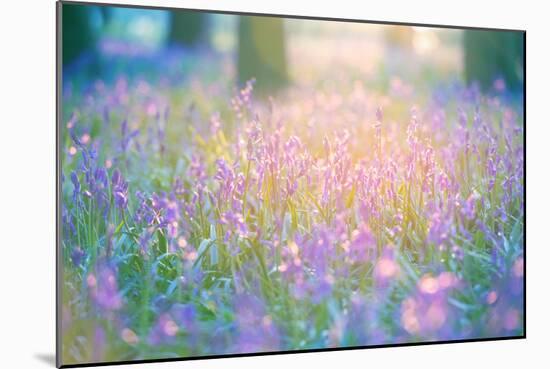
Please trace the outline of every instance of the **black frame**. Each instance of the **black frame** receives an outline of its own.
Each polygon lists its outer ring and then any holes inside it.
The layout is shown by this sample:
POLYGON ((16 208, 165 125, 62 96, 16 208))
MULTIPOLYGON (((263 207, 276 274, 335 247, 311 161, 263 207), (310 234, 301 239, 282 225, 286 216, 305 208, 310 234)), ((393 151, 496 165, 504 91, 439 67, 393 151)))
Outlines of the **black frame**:
POLYGON ((70 368, 100 366, 151 363, 215 359, 307 353, 356 350, 395 347, 404 347, 462 343, 513 340, 526 339, 527 317, 527 276, 526 272, 527 256, 527 179, 527 152, 526 148, 527 142, 527 106, 526 102, 527 68, 526 58, 527 40, 527 31, 522 29, 516 29, 481 27, 389 21, 371 20, 283 14, 276 14, 203 9, 108 3, 58 0, 56 4, 56 140, 56 258, 55 262, 56 268, 56 368, 70 368), (523 232, 524 236, 523 255, 524 260, 523 297, 523 334, 518 336, 495 337, 417 342, 341 347, 332 347, 313 349, 304 349, 212 355, 172 358, 110 361, 62 365, 61 360, 61 323, 60 300, 61 264, 59 260, 61 245, 61 237, 60 226, 61 222, 60 201, 61 188, 60 171, 61 166, 60 143, 61 124, 62 50, 62 4, 72 4, 92 6, 158 10, 183 10, 203 13, 254 16, 309 20, 401 26, 412 26, 449 29, 492 31, 508 31, 521 32, 523 36, 523 118, 524 194, 524 219, 523 232))

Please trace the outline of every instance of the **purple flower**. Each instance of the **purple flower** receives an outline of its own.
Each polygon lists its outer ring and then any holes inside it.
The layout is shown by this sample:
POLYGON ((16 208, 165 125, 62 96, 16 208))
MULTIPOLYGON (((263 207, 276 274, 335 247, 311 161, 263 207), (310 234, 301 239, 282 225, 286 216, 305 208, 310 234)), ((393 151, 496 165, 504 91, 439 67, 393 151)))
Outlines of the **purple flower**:
POLYGON ((352 232, 352 238, 349 247, 348 251, 353 261, 364 262, 375 256, 374 254, 376 250, 376 244, 375 239, 370 231, 365 224, 362 228, 357 229, 352 232))
POLYGON ((162 313, 158 318, 155 323, 149 334, 148 339, 148 343, 155 346, 159 345, 168 344, 174 343, 177 335, 180 330, 178 325, 171 315, 167 313, 162 313))
POLYGON ((446 242, 450 238, 452 230, 452 219, 449 213, 442 213, 440 210, 434 209, 430 215, 428 224, 429 228, 427 237, 427 241, 437 247, 439 247, 446 242))
POLYGON ((96 303, 100 307, 107 310, 119 310, 122 306, 122 297, 118 289, 115 270, 105 263, 100 263, 97 267, 97 273, 92 273, 87 276, 87 285, 92 298, 96 303))
POLYGON ((139 134, 139 130, 137 129, 131 132, 129 132, 127 119, 124 119, 121 124, 121 133, 120 150, 122 153, 126 153, 131 142, 133 138, 137 136, 139 134))
POLYGON ((175 304, 171 309, 171 315, 182 329, 187 333, 192 333, 196 331, 197 317, 197 312, 196 307, 192 304, 175 304))
POLYGON ((74 265, 76 266, 80 266, 86 254, 85 253, 80 247, 76 247, 72 250, 71 255, 71 259, 74 265))
POLYGON ((243 117, 247 110, 251 108, 252 97, 253 87, 255 83, 255 78, 247 81, 245 85, 231 100, 231 104, 236 114, 239 119, 243 117))
POLYGON ((220 224, 227 225, 229 229, 227 230, 226 237, 226 241, 233 233, 240 237, 247 237, 248 233, 248 230, 242 214, 230 211, 228 211, 223 213, 220 219, 220 224))
POLYGON ((428 274, 421 277, 417 285, 417 291, 402 302, 401 307, 400 321, 403 328, 406 332, 415 337, 420 336, 429 339, 447 339, 454 336, 453 326, 455 311, 448 303, 449 292, 459 285, 459 281, 455 275, 449 272, 444 272, 436 276, 428 274))
POLYGON ((175 304, 168 310, 160 314, 148 335, 148 342, 152 345, 157 345, 172 344, 177 343, 176 338, 180 339, 183 333, 186 335, 189 343, 197 338, 193 337, 197 334, 197 312, 195 306, 190 304, 175 304))
POLYGON ((81 185, 77 175, 73 170, 70 175, 71 181, 73 184, 74 189, 73 190, 73 201, 76 202, 81 191, 81 185))
POLYGON ((192 177, 196 178, 199 183, 204 183, 207 178, 206 167, 206 166, 203 159, 198 155, 197 154, 193 154, 191 158, 191 162, 189 168, 189 173, 192 177))
POLYGON ((471 220, 475 218, 476 214, 476 206, 479 195, 476 191, 470 195, 466 201, 464 201, 462 207, 461 212, 464 216, 466 219, 471 220))
POLYGON ((378 288, 387 288, 388 284, 397 277, 400 272, 400 268, 395 257, 395 250, 391 247, 386 247, 383 251, 382 255, 376 262, 373 274, 374 279, 375 283, 378 288))
POLYGON ((235 344, 235 348, 236 352, 248 352, 275 351, 281 348, 280 333, 272 317, 266 309, 263 301, 257 297, 250 294, 239 294, 234 297, 235 306, 237 337, 235 344))
POLYGON ((113 195, 116 206, 124 211, 126 209, 128 202, 128 183, 124 181, 120 172, 118 169, 115 169, 112 175, 111 182, 113 195))

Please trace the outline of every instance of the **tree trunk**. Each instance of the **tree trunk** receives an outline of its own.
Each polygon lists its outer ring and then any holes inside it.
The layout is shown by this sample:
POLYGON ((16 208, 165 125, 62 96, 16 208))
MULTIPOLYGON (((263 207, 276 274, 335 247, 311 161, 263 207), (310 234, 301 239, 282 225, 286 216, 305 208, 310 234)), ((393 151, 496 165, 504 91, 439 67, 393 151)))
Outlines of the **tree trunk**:
POLYGON ((171 25, 169 36, 169 42, 189 46, 194 46, 205 38, 207 26, 207 17, 205 13, 180 10, 172 10, 171 25))
POLYGON ((503 78, 506 84, 507 89, 514 91, 522 88, 523 84, 524 56, 524 34, 520 32, 502 31, 488 31, 468 30, 464 32, 464 68, 465 78, 468 83, 477 82, 483 90, 488 90, 492 88, 494 81, 498 78, 503 78))
POLYGON ((73 4, 62 4, 62 62, 65 67, 79 57, 82 53, 95 47, 96 39, 90 21, 90 11, 93 8, 87 5, 73 4))
POLYGON ((282 19, 252 16, 240 16, 238 35, 239 42, 238 51, 238 79, 241 84, 252 78, 256 78, 255 90, 261 94, 273 92, 285 85, 288 81, 287 72, 284 25, 282 19))

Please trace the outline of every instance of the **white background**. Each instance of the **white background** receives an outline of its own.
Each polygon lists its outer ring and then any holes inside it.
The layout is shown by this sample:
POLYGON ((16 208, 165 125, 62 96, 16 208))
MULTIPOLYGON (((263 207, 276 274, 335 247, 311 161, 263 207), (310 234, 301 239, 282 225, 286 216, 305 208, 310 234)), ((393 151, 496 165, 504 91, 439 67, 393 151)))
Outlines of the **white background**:
MULTIPOLYGON (((470 368, 491 367, 506 368, 531 367, 548 367, 548 351, 550 339, 549 306, 550 257, 547 231, 550 227, 548 211, 550 126, 549 35, 548 12, 544 10, 543 1, 421 1, 371 1, 343 0, 323 2, 287 0, 250 1, 132 0, 134 4, 184 7, 393 21, 527 29, 527 180, 528 184, 527 237, 527 305, 527 340, 522 340, 307 354, 196 361, 132 366, 132 368, 223 368, 338 367, 470 368)), ((55 4, 53 0, 13 0, 2 2, 0 13, 0 329, 0 367, 7 368, 53 367, 55 348, 55 56, 55 4)))

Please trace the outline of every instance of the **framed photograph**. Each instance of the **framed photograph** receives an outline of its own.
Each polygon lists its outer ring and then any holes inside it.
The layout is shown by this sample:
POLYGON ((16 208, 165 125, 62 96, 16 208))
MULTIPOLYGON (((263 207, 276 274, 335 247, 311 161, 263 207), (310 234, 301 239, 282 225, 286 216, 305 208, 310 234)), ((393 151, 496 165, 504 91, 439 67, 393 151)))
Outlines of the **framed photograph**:
POLYGON ((57 10, 57 365, 64 367, 178 360, 521 338, 525 338, 525 31, 298 16, 60 1, 57 10))

